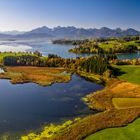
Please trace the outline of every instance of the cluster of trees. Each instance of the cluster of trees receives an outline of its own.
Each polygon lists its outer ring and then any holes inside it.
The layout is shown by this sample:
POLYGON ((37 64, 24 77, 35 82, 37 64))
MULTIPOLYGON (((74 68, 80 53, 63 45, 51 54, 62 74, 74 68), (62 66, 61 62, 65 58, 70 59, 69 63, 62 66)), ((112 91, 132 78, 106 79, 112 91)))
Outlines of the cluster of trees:
POLYGON ((132 44, 129 44, 127 45, 122 46, 124 47, 120 46, 115 46, 112 48, 108 48, 104 50, 106 51, 104 52, 113 54, 118 53, 134 53, 138 51, 138 49, 136 45, 132 44))
POLYGON ((53 54, 49 54, 48 57, 43 57, 39 54, 40 55, 32 55, 24 54, 22 55, 18 55, 20 56, 13 55, 5 56, 3 59, 3 64, 7 66, 39 66, 44 67, 42 66, 46 67, 44 66, 51 67, 70 67, 68 68, 75 67, 72 65, 75 65, 76 61, 76 59, 65 59, 53 54))
POLYGON ((65 39, 61 39, 59 40, 55 40, 54 39, 53 44, 59 44, 72 45, 79 45, 84 43, 88 41, 88 39, 82 40, 73 40, 65 39))
POLYGON ((3 53, 3 57, 2 61, 4 65, 13 66, 38 66, 42 63, 44 58, 43 58, 41 53, 37 51, 36 51, 32 53, 30 52, 22 52, 16 53, 12 52, 6 53, 7 52, 3 53))
POLYGON ((33 51, 33 54, 39 57, 43 56, 42 55, 39 51, 35 51, 34 53, 33 51))
POLYGON ((92 53, 97 54, 102 53, 105 51, 103 49, 99 47, 98 43, 97 43, 93 41, 87 41, 83 43, 79 45, 79 46, 69 50, 69 52, 78 53, 92 53))
POLYGON ((140 40, 140 36, 126 36, 122 38, 123 40, 128 42, 131 41, 135 41, 140 40))
POLYGON ((101 75, 102 74, 108 69, 108 64, 109 66, 107 57, 103 57, 100 55, 96 55, 98 56, 94 56, 90 57, 82 62, 80 65, 80 70, 87 72, 99 74, 101 75))
POLYGON ((3 60, 3 64, 7 66, 39 66, 39 65, 41 62, 42 64, 41 59, 39 59, 39 57, 31 55, 23 55, 21 56, 5 56, 3 60))

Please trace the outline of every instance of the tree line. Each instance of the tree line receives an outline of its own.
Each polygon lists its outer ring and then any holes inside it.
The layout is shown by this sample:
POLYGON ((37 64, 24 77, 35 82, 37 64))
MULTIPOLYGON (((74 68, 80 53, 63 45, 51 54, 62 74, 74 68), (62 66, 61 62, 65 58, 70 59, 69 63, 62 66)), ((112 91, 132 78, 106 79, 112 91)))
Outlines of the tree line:
POLYGON ((81 70, 87 72, 101 74, 107 70, 109 63, 107 63, 111 60, 116 59, 115 56, 107 54, 99 55, 94 56, 85 58, 84 57, 80 58, 70 58, 68 59, 62 58, 56 55, 52 54, 50 54, 46 57, 39 54, 40 55, 30 55, 12 56, 5 56, 3 60, 3 64, 6 66, 30 66, 47 67, 63 67, 69 69, 67 70, 72 70, 76 71, 77 70, 81 70))
POLYGON ((120 40, 116 42, 109 41, 101 42, 100 43, 95 41, 90 40, 92 41, 87 41, 69 50, 69 52, 78 53, 84 53, 99 54, 108 53, 112 54, 119 53, 130 53, 137 52, 138 50, 138 48, 136 44, 138 44, 138 40, 136 43, 130 43, 130 44, 123 41, 120 41, 120 40), (109 47, 110 46, 112 47, 109 47))

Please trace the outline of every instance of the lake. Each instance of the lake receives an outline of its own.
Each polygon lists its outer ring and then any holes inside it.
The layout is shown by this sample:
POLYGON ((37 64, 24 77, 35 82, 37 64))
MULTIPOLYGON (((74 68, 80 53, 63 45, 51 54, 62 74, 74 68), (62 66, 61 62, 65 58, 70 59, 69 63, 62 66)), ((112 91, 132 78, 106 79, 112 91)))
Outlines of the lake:
POLYGON ((36 51, 36 50, 40 52, 45 56, 49 54, 57 54, 57 55, 62 57, 65 58, 74 58, 83 56, 83 57, 92 55, 90 54, 76 54, 68 52, 68 50, 76 46, 70 45, 62 45, 54 44, 43 41, 44 42, 36 41, 32 41, 30 42, 13 42, 15 43, 11 42, 0 42, 0 51, 2 52, 7 51, 11 51, 11 50, 16 52, 21 51, 32 51, 32 52, 36 51))
MULTIPOLYGON (((62 57, 65 58, 71 58, 82 57, 91 56, 94 54, 77 54, 69 52, 67 51, 70 49, 76 47, 72 45, 66 45, 52 44, 51 42, 49 43, 45 41, 30 41, 24 42, 20 41, 16 42, 6 42, 0 41, 0 51, 2 52, 7 51, 11 51, 11 50, 16 52, 21 51, 32 51, 32 52, 36 51, 36 50, 40 52, 45 56, 49 54, 57 54, 57 55, 62 57)), ((140 58, 140 52, 136 52, 138 53, 134 53, 128 54, 130 53, 124 54, 118 54, 118 59, 133 59, 140 58)))
POLYGON ((7 134, 7 133, 12 134, 10 133, 14 134, 18 133, 19 134, 27 132, 30 130, 35 130, 39 128, 41 128, 42 125, 50 123, 55 123, 62 122, 65 120, 71 119, 75 117, 82 116, 80 117, 87 115, 91 113, 96 113, 96 111, 91 111, 80 99, 91 92, 102 89, 103 87, 102 85, 98 85, 92 82, 87 81, 79 76, 74 75, 73 74, 72 79, 69 83, 60 83, 54 84, 51 86, 46 87, 42 87, 36 84, 31 83, 23 84, 19 84, 13 85, 7 80, 0 80, 0 134, 1 136, 7 134))

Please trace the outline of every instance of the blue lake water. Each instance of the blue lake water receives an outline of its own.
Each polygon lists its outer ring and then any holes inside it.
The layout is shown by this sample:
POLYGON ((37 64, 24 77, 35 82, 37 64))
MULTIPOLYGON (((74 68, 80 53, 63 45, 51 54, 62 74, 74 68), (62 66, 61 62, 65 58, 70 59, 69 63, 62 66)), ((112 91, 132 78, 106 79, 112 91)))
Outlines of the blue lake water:
POLYGON ((90 56, 92 54, 76 54, 68 52, 68 50, 76 46, 70 45, 61 45, 49 43, 45 41, 43 42, 36 42, 32 41, 34 42, 15 42, 17 43, 13 42, 0 42, 0 50, 1 52, 8 51, 16 51, 14 52, 23 51, 36 51, 36 50, 40 52, 45 56, 49 54, 57 54, 57 55, 62 57, 65 58, 74 58, 84 56, 82 57, 86 56, 90 56))
POLYGON ((33 48, 28 50, 32 51, 36 51, 36 50, 40 52, 44 55, 47 56, 45 55, 52 54, 56 54, 61 57, 66 58, 73 58, 80 57, 91 56, 91 54, 80 54, 70 53, 68 50, 75 47, 76 46, 70 45, 63 45, 53 44, 45 42, 46 43, 32 44, 34 43, 30 44, 32 47, 33 48))
POLYGON ((19 84, 13 85, 7 80, 0 80, 0 135, 4 135, 6 133, 18 133, 16 132, 22 133, 27 132, 27 131, 40 128, 43 124, 50 123, 55 123, 74 118, 74 117, 87 115, 91 113, 96 113, 96 111, 91 111, 81 100, 81 98, 93 91, 99 90, 103 88, 103 86, 95 84, 95 83, 87 81, 79 76, 74 75, 73 74, 72 79, 69 83, 58 83, 51 86, 46 87, 42 87, 36 84, 31 83, 25 84, 19 84))

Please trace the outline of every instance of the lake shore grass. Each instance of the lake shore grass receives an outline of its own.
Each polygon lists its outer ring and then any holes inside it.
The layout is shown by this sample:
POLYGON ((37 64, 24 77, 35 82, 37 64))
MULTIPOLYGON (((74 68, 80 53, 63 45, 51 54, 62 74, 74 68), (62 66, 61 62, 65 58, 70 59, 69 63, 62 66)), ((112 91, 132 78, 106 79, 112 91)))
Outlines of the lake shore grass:
POLYGON ((96 74, 92 73, 90 73, 82 71, 76 71, 77 74, 82 77, 90 81, 95 82, 98 84, 103 84, 104 85, 106 80, 108 79, 104 79, 106 78, 101 75, 96 74))

